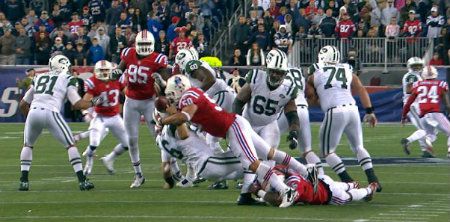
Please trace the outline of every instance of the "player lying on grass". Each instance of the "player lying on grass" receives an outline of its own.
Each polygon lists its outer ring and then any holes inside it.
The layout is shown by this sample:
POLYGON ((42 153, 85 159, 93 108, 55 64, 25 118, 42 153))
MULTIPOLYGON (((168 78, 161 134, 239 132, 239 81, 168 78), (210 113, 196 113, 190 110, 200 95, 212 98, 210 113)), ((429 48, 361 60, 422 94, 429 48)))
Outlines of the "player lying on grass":
POLYGON ((303 175, 307 176, 306 167, 287 154, 279 150, 271 149, 267 143, 253 131, 247 120, 240 116, 233 113, 228 113, 218 106, 201 90, 191 86, 187 77, 180 75, 175 75, 168 79, 165 94, 171 105, 166 111, 171 115, 164 118, 159 122, 164 125, 180 125, 187 122, 191 122, 198 125, 204 131, 214 136, 227 139, 231 150, 235 156, 239 158, 244 169, 249 170, 255 173, 262 184, 270 184, 282 195, 282 203, 278 206, 283 207, 289 207, 297 195, 295 191, 287 186, 277 177, 272 172, 271 167, 260 161, 259 157, 266 160, 274 160, 279 163, 290 167, 303 175))
MULTIPOLYGON (((323 174, 318 175, 317 178, 305 179, 297 173, 283 166, 278 165, 274 167, 274 173, 282 179, 289 186, 297 191, 298 195, 294 201, 294 204, 327 205, 325 204, 341 205, 349 203, 353 201, 358 201, 363 200, 368 201, 372 200, 373 195, 376 191, 377 185, 375 182, 371 183, 367 188, 359 188, 359 184, 356 182, 339 182, 335 181, 327 175, 323 174), (314 190, 314 183, 317 183, 317 190, 314 190)), ((265 189, 261 189, 261 185, 257 182, 250 189, 259 197, 266 202, 272 205, 278 206, 280 202, 280 195, 276 192, 270 191, 272 187, 268 187, 265 189)), ((318 173, 312 173, 316 175, 318 173)))
MULTIPOLYGON (((426 66, 422 73, 423 80, 414 83, 411 94, 403 109, 402 118, 402 124, 405 123, 412 104, 417 98, 419 106, 419 112, 420 122, 424 129, 421 136, 417 139, 421 139, 431 134, 437 129, 448 136, 447 142, 448 152, 447 157, 450 158, 450 122, 444 114, 440 112, 440 107, 441 101, 444 102, 447 112, 450 112, 450 99, 448 95, 448 86, 446 82, 437 79, 438 75, 436 68, 432 66, 426 66)), ((414 141, 409 141, 410 143, 414 141)))

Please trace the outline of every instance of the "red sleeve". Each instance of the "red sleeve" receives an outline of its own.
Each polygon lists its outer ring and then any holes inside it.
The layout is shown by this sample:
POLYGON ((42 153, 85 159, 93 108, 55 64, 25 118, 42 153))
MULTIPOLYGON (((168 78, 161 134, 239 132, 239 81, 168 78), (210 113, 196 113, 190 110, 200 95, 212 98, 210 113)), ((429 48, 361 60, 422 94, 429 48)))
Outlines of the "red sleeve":
POLYGON ((170 48, 171 50, 175 50, 176 46, 175 42, 176 43, 178 37, 176 37, 170 44, 170 48))
POLYGON ((92 77, 87 79, 84 82, 85 92, 90 94, 94 96, 96 96, 95 83, 92 77))
POLYGON ((335 32, 338 33, 339 33, 340 29, 339 30, 340 23, 339 21, 336 25, 335 32))
POLYGON ((166 55, 162 54, 159 55, 161 55, 161 59, 160 57, 158 64, 160 65, 160 68, 167 68, 168 64, 168 59, 166 55))
POLYGON ((404 105, 402 115, 402 119, 405 119, 408 112, 410 111, 410 107, 411 105, 415 100, 418 94, 417 93, 416 87, 415 86, 412 90, 411 96, 408 99, 406 104, 404 105))
POLYGON ((121 53, 120 57, 121 61, 122 59, 126 64, 128 56, 130 54, 131 48, 127 48, 123 49, 121 53))

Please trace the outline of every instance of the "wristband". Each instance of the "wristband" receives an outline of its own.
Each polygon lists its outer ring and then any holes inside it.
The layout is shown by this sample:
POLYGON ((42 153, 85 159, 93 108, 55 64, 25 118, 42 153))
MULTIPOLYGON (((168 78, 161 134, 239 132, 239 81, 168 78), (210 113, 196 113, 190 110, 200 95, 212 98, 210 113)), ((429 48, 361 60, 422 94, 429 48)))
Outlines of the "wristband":
POLYGON ((364 110, 366 110, 366 114, 372 114, 374 112, 374 108, 373 107, 369 107, 364 110))
POLYGON ((187 121, 190 121, 191 120, 191 116, 189 115, 190 114, 184 111, 181 111, 182 114, 185 115, 186 119, 187 117, 187 121))
POLYGON ((91 107, 94 107, 95 105, 94 101, 92 100, 89 102, 91 103, 91 107))

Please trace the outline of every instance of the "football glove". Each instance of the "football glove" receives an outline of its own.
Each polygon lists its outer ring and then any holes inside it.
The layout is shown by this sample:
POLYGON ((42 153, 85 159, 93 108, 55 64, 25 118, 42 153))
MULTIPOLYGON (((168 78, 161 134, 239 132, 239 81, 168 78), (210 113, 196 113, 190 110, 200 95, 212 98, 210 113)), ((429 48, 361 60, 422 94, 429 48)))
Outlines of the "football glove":
POLYGON ((371 114, 365 114, 363 120, 365 122, 370 123, 368 124, 372 127, 376 127, 375 126, 377 123, 377 119, 374 113, 369 113, 371 114))
POLYGON ((91 100, 92 106, 96 106, 104 102, 102 101, 104 100, 103 97, 98 96, 100 97, 95 97, 91 100))
POLYGON ((111 78, 111 79, 116 80, 120 79, 120 78, 123 73, 123 71, 119 69, 115 69, 112 71, 111 78))
POLYGON ((291 130, 289 133, 288 137, 287 135, 287 140, 289 143, 289 148, 291 149, 295 149, 298 145, 298 132, 295 130, 291 130))

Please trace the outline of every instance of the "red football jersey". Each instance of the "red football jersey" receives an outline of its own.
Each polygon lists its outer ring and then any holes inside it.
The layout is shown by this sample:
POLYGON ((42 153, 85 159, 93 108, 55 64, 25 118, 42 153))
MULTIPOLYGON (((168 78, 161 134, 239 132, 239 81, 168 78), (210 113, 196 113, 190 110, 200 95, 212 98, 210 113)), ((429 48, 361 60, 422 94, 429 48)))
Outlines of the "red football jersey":
POLYGON ((184 38, 176 37, 172 42, 170 46, 170 47, 173 52, 174 57, 177 53, 179 51, 182 49, 187 49, 192 47, 192 43, 190 39, 186 37, 187 38, 184 38))
POLYGON ((298 202, 314 205, 328 204, 330 200, 329 189, 327 185, 323 181, 319 180, 317 192, 315 194, 314 191, 313 184, 298 174, 293 172, 286 178, 286 184, 293 188, 297 191, 298 195, 297 200, 296 198, 295 203, 300 203, 298 202))
POLYGON ((121 56, 121 60, 125 62, 127 70, 124 82, 128 83, 127 84, 126 96, 133 99, 139 100, 143 100, 152 98, 155 94, 154 89, 154 79, 150 76, 154 73, 163 68, 166 68, 168 63, 167 56, 156 52, 151 53, 150 55, 142 59, 139 59, 134 47, 130 47, 123 50, 121 56))
POLYGON ((335 30, 335 32, 337 32, 339 37, 342 38, 347 38, 352 37, 354 31, 355 33, 356 29, 356 28, 354 24, 351 20, 342 20, 337 23, 335 30))
POLYGON ((179 102, 178 107, 180 110, 189 105, 194 104, 199 107, 193 117, 192 115, 191 122, 200 125, 202 130, 216 137, 220 137, 225 138, 228 130, 235 120, 236 118, 236 114, 226 112, 220 107, 216 105, 214 101, 207 96, 203 91, 197 88, 190 88, 184 92, 179 102))
POLYGON ((403 112, 403 118, 409 112, 411 104, 417 99, 419 105, 420 117, 422 117, 428 113, 440 112, 441 96, 448 91, 448 86, 446 82, 441 80, 433 79, 423 80, 413 83, 412 93, 404 107, 403 112))
POLYGON ((422 29, 420 21, 416 19, 417 20, 412 21, 408 19, 409 20, 405 21, 404 26, 402 31, 408 35, 406 36, 414 36, 418 37, 422 30, 422 29))
POLYGON ((118 80, 110 80, 106 82, 98 79, 94 76, 93 76, 85 80, 85 91, 95 97, 101 96, 104 101, 100 104, 95 106, 95 112, 100 115, 107 116, 114 116, 120 113, 120 103, 119 99, 120 93, 124 87, 118 80))

